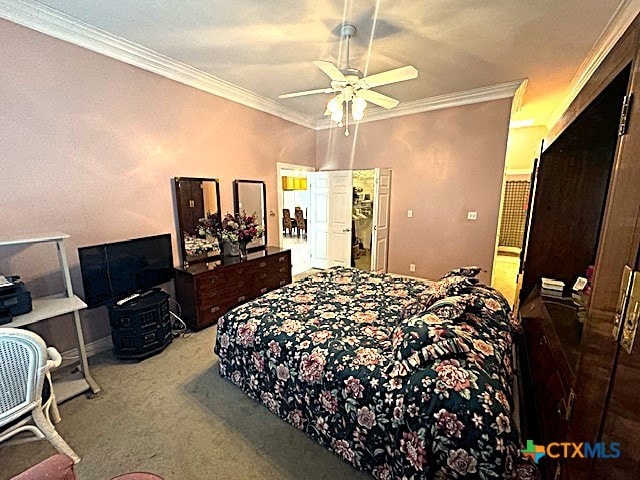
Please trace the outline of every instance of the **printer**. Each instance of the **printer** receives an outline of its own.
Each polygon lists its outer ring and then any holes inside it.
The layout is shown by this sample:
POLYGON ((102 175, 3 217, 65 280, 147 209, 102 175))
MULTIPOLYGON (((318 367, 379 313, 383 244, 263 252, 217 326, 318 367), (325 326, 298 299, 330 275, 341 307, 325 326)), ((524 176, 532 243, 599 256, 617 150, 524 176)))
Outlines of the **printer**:
POLYGON ((0 325, 8 323, 12 321, 13 317, 30 312, 32 309, 32 302, 30 293, 26 288, 23 282, 21 282, 19 276, 4 276, 0 275, 0 325))

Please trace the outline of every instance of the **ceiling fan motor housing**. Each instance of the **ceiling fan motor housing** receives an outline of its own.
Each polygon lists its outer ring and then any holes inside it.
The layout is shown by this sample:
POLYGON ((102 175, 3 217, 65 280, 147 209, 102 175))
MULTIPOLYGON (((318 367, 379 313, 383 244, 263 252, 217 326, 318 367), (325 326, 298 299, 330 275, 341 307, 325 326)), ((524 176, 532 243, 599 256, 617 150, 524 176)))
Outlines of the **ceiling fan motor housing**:
POLYGON ((354 84, 364 76, 362 72, 357 69, 349 67, 349 68, 342 69, 340 70, 346 78, 349 84, 354 84))
POLYGON ((355 26, 351 24, 343 24, 341 28, 341 36, 344 38, 351 37, 355 36, 356 32, 357 31, 355 26))

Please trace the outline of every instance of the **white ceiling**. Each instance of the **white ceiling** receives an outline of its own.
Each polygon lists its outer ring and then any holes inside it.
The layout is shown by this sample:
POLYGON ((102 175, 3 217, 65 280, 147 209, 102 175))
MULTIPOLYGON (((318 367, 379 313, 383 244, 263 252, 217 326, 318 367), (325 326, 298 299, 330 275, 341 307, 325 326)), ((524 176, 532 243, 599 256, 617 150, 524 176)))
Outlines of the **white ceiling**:
POLYGON ((182 62, 276 102, 283 107, 320 121, 329 96, 321 94, 303 98, 277 99, 279 94, 329 86, 328 78, 310 62, 317 59, 336 61, 340 50, 339 25, 346 21, 358 27, 357 37, 352 41, 351 65, 371 74, 411 63, 420 71, 418 79, 375 89, 404 103, 525 78, 529 80, 522 107, 515 119, 534 119, 536 124, 545 124, 583 62, 621 3, 617 0, 384 0, 282 0, 112 0, 100 2, 84 0, 41 0, 44 4, 82 21, 182 62), (369 55, 368 50, 376 5, 379 11, 369 55))

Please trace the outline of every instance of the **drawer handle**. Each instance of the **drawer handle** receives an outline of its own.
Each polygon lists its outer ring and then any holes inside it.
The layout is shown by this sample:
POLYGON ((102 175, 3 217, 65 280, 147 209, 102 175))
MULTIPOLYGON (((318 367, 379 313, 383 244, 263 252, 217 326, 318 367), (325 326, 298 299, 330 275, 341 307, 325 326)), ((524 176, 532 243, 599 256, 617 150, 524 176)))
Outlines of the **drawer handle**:
POLYGON ((260 289, 261 294, 262 293, 265 293, 267 291, 267 287, 264 287, 260 289))
POLYGON ((286 280, 281 280, 279 283, 280 286, 282 286, 286 284, 286 280))
POLYGON ((542 346, 548 343, 547 342, 546 336, 543 335, 540 339, 539 342, 539 346, 542 346))
POLYGON ((216 277, 213 278, 209 281, 212 283, 216 283, 217 279, 216 277))
POLYGON ((215 306, 210 309, 210 312, 213 313, 217 312, 220 308, 220 306, 215 306))
POLYGON ((280 267, 279 271, 282 273, 284 273, 287 269, 287 268, 283 266, 284 267, 280 267))
POLYGON ((241 296, 237 298, 237 301, 240 302, 244 301, 246 298, 246 296, 241 296))
POLYGON ((280 262, 284 262, 286 258, 285 256, 280 256, 282 257, 279 257, 278 261, 280 262))
POLYGON ((268 274, 267 276, 267 273, 264 273, 260 274, 260 279, 264 279, 267 278, 268 274))
POLYGON ((263 268, 266 267, 267 263, 266 265, 266 262, 262 261, 264 262, 260 262, 258 266, 259 268, 263 268))

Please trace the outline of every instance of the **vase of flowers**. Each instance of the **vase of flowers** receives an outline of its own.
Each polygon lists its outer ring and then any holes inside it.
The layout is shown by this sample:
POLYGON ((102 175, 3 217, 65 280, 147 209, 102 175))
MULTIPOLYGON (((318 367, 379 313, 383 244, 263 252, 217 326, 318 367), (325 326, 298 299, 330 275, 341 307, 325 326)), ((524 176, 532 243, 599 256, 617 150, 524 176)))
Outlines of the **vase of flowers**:
POLYGON ((219 218, 217 213, 213 214, 214 213, 207 212, 205 218, 199 219, 199 223, 197 229, 197 233, 199 237, 209 239, 213 237, 218 237, 218 232, 220 228, 220 223, 219 218))
POLYGON ((223 252, 230 256, 239 256, 246 257, 247 248, 247 244, 256 238, 262 236, 264 232, 264 227, 258 224, 256 214, 248 215, 245 211, 234 215, 227 213, 223 219, 220 225, 218 236, 223 243, 223 252))

